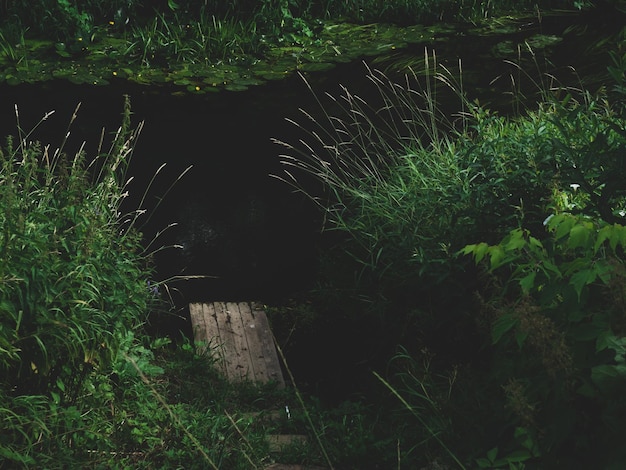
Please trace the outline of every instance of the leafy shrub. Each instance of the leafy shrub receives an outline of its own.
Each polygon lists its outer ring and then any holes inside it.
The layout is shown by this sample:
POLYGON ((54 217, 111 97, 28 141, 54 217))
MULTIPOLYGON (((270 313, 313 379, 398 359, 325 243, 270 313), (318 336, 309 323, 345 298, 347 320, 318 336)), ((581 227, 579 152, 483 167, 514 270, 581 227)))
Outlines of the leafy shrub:
MULTIPOLYGON (((304 111, 304 122, 294 122, 304 136, 298 145, 279 141, 288 150, 283 157, 285 181, 308 194, 324 213, 329 228, 350 234, 351 241, 343 246, 361 265, 388 284, 405 285, 419 277, 421 282, 449 277, 451 265, 458 265, 453 254, 465 244, 480 240, 494 242, 522 223, 534 232, 542 231, 542 222, 556 190, 571 194, 579 187, 577 212, 600 216, 611 223, 619 219, 624 208, 621 204, 626 187, 622 154, 626 148, 626 132, 620 119, 599 99, 583 96, 578 102, 570 95, 560 102, 546 96, 546 102, 519 118, 500 116, 466 101, 459 90, 462 118, 455 123, 438 108, 436 83, 414 73, 398 84, 378 71, 368 70, 368 77, 374 87, 367 100, 344 89, 340 97, 330 97, 320 112, 304 111)), ((456 86, 445 70, 438 74, 435 64, 429 74, 450 85, 456 86)))
POLYGON ((7 457, 24 458, 24 464, 29 462, 28 453, 13 454, 11 450, 16 444, 28 445, 37 441, 37 434, 63 433, 84 419, 75 406, 85 391, 85 385, 95 371, 108 371, 118 359, 121 341, 127 332, 140 327, 154 298, 147 285, 152 272, 142 253, 141 238, 134 225, 137 213, 123 215, 119 212, 124 196, 125 172, 136 135, 129 127, 130 110, 127 105, 123 124, 109 150, 90 162, 81 148, 72 158, 66 156, 64 145, 54 151, 38 142, 18 128, 18 138, 9 138, 0 153, 0 325, 0 367, 3 377, 0 392, 7 402, 2 411, 3 420, 15 433, 3 434, 4 439, 17 438, 15 442, 2 442, 2 451, 7 457), (40 411, 49 406, 47 413, 55 419, 51 421, 40 411))
MULTIPOLYGON (((344 233, 339 249, 348 252, 366 274, 355 279, 357 295, 392 300, 379 315, 409 331, 392 339, 407 342, 407 369, 394 376, 388 385, 421 427, 446 440, 443 455, 456 461, 455 450, 482 468, 517 467, 541 461, 548 468, 598 463, 594 456, 603 455, 603 464, 624 464, 615 436, 623 434, 623 425, 613 417, 624 412, 624 403, 618 392, 624 385, 623 344, 624 230, 626 123, 601 96, 567 94, 560 100, 548 95, 537 108, 515 117, 500 116, 466 101, 446 70, 414 73, 397 83, 377 71, 367 71, 375 92, 366 98, 347 89, 323 102, 320 111, 303 111, 303 122, 294 122, 303 135, 298 143, 278 142, 286 148, 284 180, 309 196, 321 208, 328 228, 344 233), (457 121, 447 117, 435 103, 439 89, 432 77, 458 91, 462 111, 457 121), (433 347, 439 370, 429 375, 414 367, 425 343, 433 347), (467 258, 455 256, 459 250, 486 264, 491 276, 475 271, 467 258), (443 387, 458 363, 459 375, 454 394, 443 387), (575 446, 585 449, 578 454, 567 450, 575 446), (480 301, 471 302, 472 291, 480 301)), ((370 340, 380 345, 386 333, 378 327, 370 340)), ((410 441, 421 450, 428 450, 423 441, 410 441)), ((364 310, 358 310, 358 321, 362 323, 364 310)))
POLYGON ((1 264, 0 304, 3 318, 0 362, 7 385, 20 391, 45 392, 50 390, 68 367, 72 381, 79 378, 83 370, 99 366, 107 367, 117 348, 116 332, 137 326, 145 313, 151 296, 146 285, 151 272, 141 255, 140 236, 131 224, 133 214, 125 218, 119 212, 122 199, 124 170, 132 150, 133 135, 123 128, 109 154, 101 155, 101 160, 90 164, 96 174, 92 176, 82 148, 72 159, 66 156, 63 148, 53 152, 20 132, 18 140, 10 138, 0 154, 1 173, 0 200, 3 208, 0 223, 2 235, 0 248, 1 264))
POLYGON ((624 465, 626 458, 618 438, 626 429, 619 418, 626 410, 626 402, 621 394, 626 381, 626 324, 623 317, 626 286, 626 267, 623 256, 626 245, 626 228, 619 224, 610 224, 583 216, 561 213, 550 218, 545 224, 550 236, 543 242, 521 229, 514 230, 497 245, 477 244, 467 246, 462 253, 472 254, 477 262, 485 263, 501 287, 496 291, 485 290, 483 314, 490 328, 491 339, 495 349, 490 372, 503 387, 507 405, 513 412, 513 425, 533 437, 537 455, 542 455, 542 461, 559 466, 567 462, 571 465, 599 465, 606 469, 624 465))

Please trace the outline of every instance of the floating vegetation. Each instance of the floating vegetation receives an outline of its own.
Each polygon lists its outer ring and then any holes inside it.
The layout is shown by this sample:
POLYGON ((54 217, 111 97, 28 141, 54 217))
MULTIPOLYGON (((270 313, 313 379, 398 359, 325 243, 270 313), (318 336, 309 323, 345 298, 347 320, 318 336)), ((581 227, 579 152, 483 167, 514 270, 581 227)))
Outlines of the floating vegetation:
MULTIPOLYGON (((520 22, 510 18, 489 26, 462 31, 456 26, 441 23, 429 26, 417 25, 402 27, 386 24, 373 24, 327 23, 319 31, 315 39, 267 46, 260 56, 243 53, 220 60, 184 60, 177 56, 165 56, 138 54, 137 45, 124 38, 104 36, 100 39, 78 45, 58 42, 26 40, 19 46, 19 58, 16 49, 9 49, 9 42, 4 42, 4 54, 0 54, 0 81, 12 85, 58 79, 66 80, 76 84, 107 85, 111 80, 119 79, 142 85, 165 85, 174 87, 173 92, 200 94, 222 90, 237 91, 269 81, 282 79, 298 70, 308 73, 326 71, 341 63, 348 63, 363 57, 375 57, 378 62, 396 70, 419 69, 421 58, 411 53, 402 53, 421 45, 430 46, 465 33, 470 41, 476 35, 514 33, 520 32, 520 22)), ((507 40, 499 43, 490 51, 496 58, 510 58, 518 54, 519 41, 507 40)), ((542 49, 558 43, 561 37, 537 34, 526 38, 526 44, 533 49, 542 49)))
POLYGON ((561 42, 562 38, 557 36, 551 35, 536 34, 526 39, 522 42, 509 40, 503 41, 494 46, 491 51, 493 56, 497 58, 514 58, 520 55, 521 51, 535 50, 542 50, 561 42))
POLYGON ((531 49, 543 49, 557 44, 561 42, 564 38, 552 35, 537 34, 537 35, 532 36, 525 41, 531 49))

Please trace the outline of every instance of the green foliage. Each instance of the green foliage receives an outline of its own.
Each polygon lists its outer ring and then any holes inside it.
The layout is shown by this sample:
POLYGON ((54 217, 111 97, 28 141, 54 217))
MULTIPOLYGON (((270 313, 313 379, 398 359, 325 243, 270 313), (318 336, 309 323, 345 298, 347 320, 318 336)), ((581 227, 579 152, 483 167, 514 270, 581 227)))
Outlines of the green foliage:
POLYGON ((546 208, 554 198, 568 199, 578 212, 598 216, 611 223, 621 217, 626 187, 622 155, 626 148, 626 132, 622 121, 602 101, 583 96, 584 100, 576 101, 570 95, 560 102, 551 99, 521 118, 510 118, 497 115, 466 101, 446 70, 439 73, 434 57, 424 79, 414 72, 405 78, 405 84, 396 83, 378 71, 368 70, 368 76, 381 97, 369 103, 348 91, 322 105, 321 112, 304 111, 304 123, 296 123, 308 137, 304 144, 280 143, 288 149, 284 158, 286 181, 310 196, 325 213, 329 228, 349 233, 352 240, 342 247, 376 279, 395 286, 412 283, 418 275, 422 281, 446 278, 457 263, 452 253, 475 240, 494 242, 519 225, 526 224, 531 231, 540 231, 546 208), (437 93, 444 93, 437 85, 442 82, 453 86, 460 99, 464 120, 453 125, 436 105, 437 93), (309 183, 310 178, 322 184, 326 192, 321 192, 309 183))
POLYGON ((84 2, 77 2, 66 0, 19 0, 6 3, 6 11, 2 12, 9 23, 16 23, 35 34, 61 41, 76 40, 82 37, 86 42, 94 32, 94 27, 104 22, 117 21, 123 22, 136 11, 138 2, 134 0, 91 0, 84 2))
POLYGON ((141 324, 152 301, 147 284, 151 271, 143 259, 139 233, 133 227, 136 214, 120 215, 119 210, 123 197, 125 172, 136 135, 129 127, 130 109, 126 106, 126 117, 109 151, 89 162, 81 147, 71 159, 65 152, 64 143, 55 151, 33 140, 32 132, 27 134, 18 127, 18 138, 9 138, 0 153, 0 294, 0 367, 3 376, 0 392, 7 400, 3 415, 16 434, 4 434, 3 451, 13 460, 28 463, 30 451, 20 452, 13 450, 18 445, 35 448, 47 445, 46 441, 38 442, 37 434, 62 435, 83 419, 76 407, 94 371, 107 371, 117 359, 125 333, 141 324))
POLYGON ((402 348, 400 352, 395 355, 390 363, 398 371, 392 378, 393 384, 381 377, 378 373, 373 373, 402 404, 399 420, 403 429, 400 434, 405 440, 403 453, 397 458, 405 463, 412 462, 416 466, 424 455, 443 455, 461 469, 466 468, 444 441, 450 440, 452 428, 451 414, 446 413, 456 382, 457 370, 453 368, 447 373, 435 372, 431 366, 432 357, 428 350, 421 350, 419 359, 402 348), (408 440, 405 436, 412 436, 408 440))
MULTIPOLYGON (((362 270, 344 294, 388 301, 380 316, 412 328, 403 338, 411 347, 402 356, 407 368, 382 381, 401 404, 413 424, 425 433, 408 440, 416 450, 428 453, 435 451, 461 468, 469 461, 481 468, 521 468, 536 465, 546 468, 581 465, 622 466, 625 460, 617 438, 625 431, 617 416, 624 414, 624 312, 624 220, 626 197, 624 162, 626 126, 622 117, 604 96, 564 91, 559 100, 546 93, 537 108, 515 117, 503 117, 467 101, 447 70, 433 68, 411 74, 399 83, 371 69, 367 77, 381 95, 367 102, 349 89, 323 103, 319 111, 304 111, 304 122, 295 122, 304 137, 297 144, 284 143, 285 181, 309 196, 323 211, 327 227, 349 235, 340 239, 338 252, 347 252, 362 270), (437 83, 449 86, 461 98, 462 118, 454 123, 437 106, 437 97, 444 93, 437 83), (425 344, 434 345, 439 370, 429 375, 427 367, 416 367, 425 344), (472 254, 480 272, 455 253, 472 254), (478 302, 470 302, 470 286, 478 302)), ((385 332, 378 328, 372 340, 379 344, 385 332)), ((344 258, 335 264, 349 271, 344 258)), ((357 321, 367 321, 361 308, 357 321)))
POLYGON ((54 41, 60 54, 64 57, 80 54, 89 54, 92 43, 100 41, 105 37, 126 40, 126 50, 132 50, 130 57, 141 57, 143 64, 154 66, 162 65, 173 59, 192 62, 211 63, 241 59, 244 54, 259 55, 265 43, 305 45, 311 41, 316 41, 323 21, 339 19, 359 23, 391 23, 404 25, 463 19, 478 20, 515 11, 532 14, 537 8, 574 7, 569 1, 545 1, 536 6, 536 2, 520 0, 504 2, 437 0, 352 0, 348 1, 326 0, 312 1, 294 0, 238 0, 226 2, 214 0, 200 2, 188 0, 169 0, 147 5, 135 0, 89 0, 78 2, 66 0, 19 0, 0 5, 0 29, 17 28, 21 30, 21 34, 54 41))
MULTIPOLYGON (((626 384, 626 331, 623 316, 626 287, 626 266, 622 257, 626 246, 626 228, 619 224, 610 224, 585 216, 559 212, 545 222, 550 237, 543 240, 536 239, 527 230, 515 229, 497 245, 478 244, 466 246, 461 253, 471 254, 478 263, 484 263, 502 285, 497 291, 489 292, 486 302, 496 359, 492 371, 504 383, 509 405, 514 411, 516 425, 541 438, 536 446, 547 463, 571 452, 573 441, 580 448, 594 455, 595 463, 602 462, 605 469, 609 465, 623 465, 625 461, 616 437, 626 430, 615 418, 625 411, 626 405, 621 392, 626 384)), ((583 454, 571 457, 584 459, 583 454)))
POLYGON ((140 237, 131 226, 121 227, 120 213, 124 172, 131 149, 123 140, 131 137, 130 129, 123 129, 112 147, 114 153, 102 155, 98 174, 92 178, 82 149, 71 159, 66 156, 62 147, 53 153, 20 131, 18 142, 10 138, 0 154, 1 175, 0 200, 2 204, 0 254, 0 307, 2 314, 2 330, 0 363, 8 386, 33 392, 47 392, 69 371, 69 379, 76 382, 67 392, 74 395, 82 377, 91 367, 106 366, 116 354, 117 344, 116 332, 136 325, 145 313, 149 299, 146 283, 150 272, 141 260, 140 237))
POLYGON ((288 151, 283 157, 287 182, 308 195, 323 210, 330 229, 336 229, 349 233, 354 242, 344 247, 355 260, 379 279, 384 277, 391 283, 404 283, 431 269, 435 270, 445 262, 460 214, 465 210, 469 180, 458 164, 457 143, 440 129, 451 126, 435 104, 435 85, 427 78, 426 88, 421 88, 418 74, 407 77, 405 86, 394 82, 379 71, 368 69, 368 77, 381 98, 369 104, 346 88, 340 97, 332 97, 327 104, 322 104, 319 112, 303 111, 305 123, 295 123, 309 138, 297 146, 279 141, 288 151), (308 178, 323 184, 324 193, 313 193, 308 178))
POLYGON ((133 27, 127 35, 127 44, 123 53, 125 58, 139 60, 142 65, 149 67, 167 66, 170 62, 216 64, 237 62, 244 56, 257 54, 263 49, 262 39, 256 30, 256 24, 250 20, 245 21, 228 18, 220 19, 202 9, 196 20, 190 23, 176 13, 169 16, 159 13, 145 25, 133 27))

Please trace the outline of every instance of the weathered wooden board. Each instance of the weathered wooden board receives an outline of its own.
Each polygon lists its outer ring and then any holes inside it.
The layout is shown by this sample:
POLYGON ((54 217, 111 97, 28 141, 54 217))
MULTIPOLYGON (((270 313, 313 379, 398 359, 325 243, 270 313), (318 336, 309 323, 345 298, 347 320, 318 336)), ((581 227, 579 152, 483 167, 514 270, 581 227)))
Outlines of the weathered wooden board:
POLYGON ((218 355, 218 363, 229 380, 236 381, 247 380, 264 383, 275 381, 284 387, 284 380, 266 314, 259 306, 248 302, 213 302, 209 303, 191 303, 189 307, 195 343, 207 350, 214 350, 218 355))

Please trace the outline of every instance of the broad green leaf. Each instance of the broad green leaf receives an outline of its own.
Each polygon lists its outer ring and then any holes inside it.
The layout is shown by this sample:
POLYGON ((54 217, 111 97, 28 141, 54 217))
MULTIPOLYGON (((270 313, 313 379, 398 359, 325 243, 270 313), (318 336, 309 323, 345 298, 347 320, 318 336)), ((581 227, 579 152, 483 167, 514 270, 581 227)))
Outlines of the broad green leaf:
POLYGON ((596 352, 602 351, 608 348, 613 350, 616 354, 616 358, 619 356, 623 356, 626 352, 626 338, 622 337, 618 337, 614 335, 612 331, 606 330, 599 334, 597 338, 596 345, 596 352))
POLYGON ((606 286, 609 283, 612 275, 615 268, 613 267, 603 259, 601 259, 596 262, 594 267, 596 271, 597 275, 606 286))
POLYGON ((583 302, 579 301, 578 296, 576 296, 576 301, 572 306, 572 303, 567 301, 573 296, 568 296, 565 300, 571 306, 567 310, 567 318, 570 323, 576 324, 587 318, 588 311, 582 307, 583 302))
POLYGON ((520 349, 522 348, 528 336, 528 331, 517 330, 515 333, 515 340, 517 344, 520 349))
POLYGON ((527 242, 524 236, 526 232, 521 229, 516 229, 511 232, 508 239, 504 245, 505 250, 509 251, 516 250, 525 246, 526 246, 527 242))
POLYGON ((578 299, 580 299, 583 287, 594 282, 597 276, 595 269, 584 269, 574 274, 570 279, 570 285, 572 285, 577 293, 578 299))
POLYGON ((478 458, 477 460, 476 458, 476 463, 478 466, 478 468, 485 469, 493 468, 492 467, 492 462, 489 460, 485 458, 478 458))
POLYGON ((500 245, 496 245, 489 248, 490 260, 490 269, 493 270, 499 267, 503 264, 503 260, 505 259, 505 252, 500 245))
POLYGON ((541 264, 540 267, 547 277, 550 279, 552 278, 551 274, 555 275, 556 279, 558 279, 562 278, 562 274, 558 267, 552 262, 548 260, 544 260, 541 264))
POLYGON ((614 227, 617 232, 618 232, 619 236, 619 243, 622 247, 626 247, 626 227, 623 226, 615 223, 614 227))
POLYGON ((536 277, 536 271, 532 271, 532 272, 528 274, 519 280, 520 287, 521 287, 524 293, 528 293, 534 286, 534 282, 536 277))
POLYGON ((621 364, 619 365, 599 365, 592 368, 591 374, 591 378, 594 383, 595 384, 602 389, 611 388, 618 384, 622 384, 626 379, 626 365, 621 364))
POLYGON ((479 245, 474 244, 470 244, 463 247, 457 254, 467 255, 473 253, 476 248, 479 245))
POLYGON ((503 466, 508 464, 513 463, 523 462, 531 458, 532 456, 528 450, 518 450, 512 452, 504 457, 493 463, 495 467, 503 466))
POLYGON ((563 262, 560 266, 564 276, 570 276, 580 271, 590 268, 591 260, 587 257, 583 256, 575 259, 569 262, 563 262))
POLYGON ((578 247, 587 247, 591 236, 591 229, 585 225, 579 224, 572 227, 568 241, 569 248, 574 249, 578 247))
POLYGON ((524 427, 518 426, 515 430, 514 435, 515 439, 527 450, 534 456, 537 456, 539 451, 538 446, 536 440, 533 435, 528 429, 524 427))
POLYGON ((626 365, 603 365, 599 365, 592 368, 592 381, 594 377, 602 379, 607 378, 619 378, 626 379, 626 365))
POLYGON ((548 223, 548 228, 554 230, 555 230, 555 239, 558 240, 564 237, 569 234, 571 230, 575 223, 575 218, 568 214, 559 214, 551 218, 548 223))
POLYGON ((598 232, 594 246, 594 253, 597 253, 600 248, 604 242, 608 239, 610 239, 611 234, 613 230, 613 226, 603 226, 598 232))
POLYGON ((537 238, 530 236, 529 238, 529 242, 530 246, 543 250, 543 245, 537 238))
POLYGON ((474 257, 476 264, 480 263, 489 249, 489 245, 486 243, 482 242, 477 245, 474 245, 474 252, 473 250, 474 257))
POLYGON ((615 251, 616 247, 617 247, 618 243, 623 243, 622 226, 617 224, 616 224, 612 226, 612 230, 610 231, 609 240, 610 245, 612 250, 615 251))
POLYGON ((498 343, 503 336, 505 334, 518 324, 518 319, 511 314, 504 314, 495 320, 492 326, 492 344, 498 343))
POLYGON ((601 332, 605 330, 605 327, 591 323, 585 321, 585 323, 573 325, 569 330, 568 337, 575 341, 587 342, 596 339, 596 349, 597 347, 597 339, 601 332))

